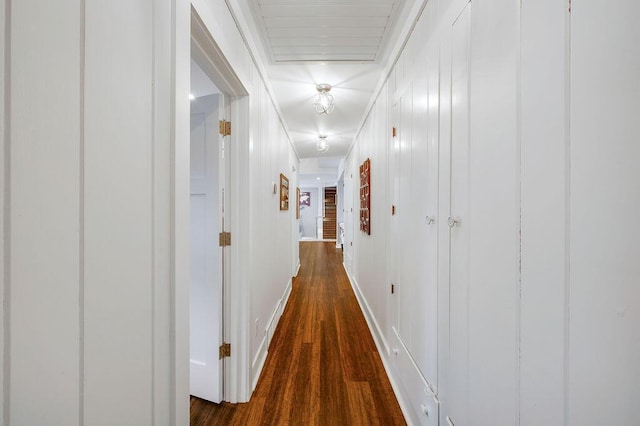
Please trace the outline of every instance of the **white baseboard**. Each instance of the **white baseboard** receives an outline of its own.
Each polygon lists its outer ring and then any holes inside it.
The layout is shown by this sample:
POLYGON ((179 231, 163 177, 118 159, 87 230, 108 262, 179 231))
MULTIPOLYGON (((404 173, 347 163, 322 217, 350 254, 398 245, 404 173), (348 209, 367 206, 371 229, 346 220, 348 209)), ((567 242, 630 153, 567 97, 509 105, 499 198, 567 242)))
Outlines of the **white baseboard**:
POLYGON ((406 421, 409 426, 420 423, 415 423, 415 414, 413 413, 412 406, 408 398, 399 382, 395 369, 391 368, 390 351, 384 335, 377 322, 370 308, 355 279, 346 271, 346 267, 343 263, 344 267, 355 294, 357 300, 366 320, 383 363, 386 372, 406 421))
POLYGON ((282 301, 282 302, 280 306, 280 317, 282 314, 287 304, 292 291, 292 279, 290 279, 285 290, 283 294, 282 301))
POLYGON ((253 374, 251 391, 254 391, 265 363, 273 335, 288 301, 292 290, 292 279, 289 279, 282 296, 277 302, 267 323, 264 329, 264 336, 255 354, 252 364, 252 368, 253 374))
POLYGON ((265 363, 266 362, 267 352, 266 348, 267 336, 265 335, 262 340, 257 351, 252 363, 252 367, 251 369, 254 373, 251 384, 251 394, 255 390, 259 378, 265 363))

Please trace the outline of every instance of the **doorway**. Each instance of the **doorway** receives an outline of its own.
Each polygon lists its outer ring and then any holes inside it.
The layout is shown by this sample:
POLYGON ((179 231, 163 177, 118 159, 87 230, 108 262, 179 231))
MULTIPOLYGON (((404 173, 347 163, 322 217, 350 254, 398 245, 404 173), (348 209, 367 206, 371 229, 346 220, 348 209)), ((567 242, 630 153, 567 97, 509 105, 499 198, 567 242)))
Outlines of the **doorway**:
POLYGON ((244 380, 248 366, 243 316, 247 308, 245 286, 240 264, 240 254, 246 252, 246 237, 241 227, 245 220, 246 202, 243 196, 246 192, 246 159, 248 155, 247 143, 237 143, 247 139, 249 101, 246 90, 222 53, 196 11, 191 8, 191 56, 192 80, 190 162, 190 245, 191 294, 189 310, 190 394, 214 402, 239 402, 246 398, 248 387, 244 380), (221 121, 229 123, 233 122, 233 132, 227 126, 222 130, 219 125, 221 121))

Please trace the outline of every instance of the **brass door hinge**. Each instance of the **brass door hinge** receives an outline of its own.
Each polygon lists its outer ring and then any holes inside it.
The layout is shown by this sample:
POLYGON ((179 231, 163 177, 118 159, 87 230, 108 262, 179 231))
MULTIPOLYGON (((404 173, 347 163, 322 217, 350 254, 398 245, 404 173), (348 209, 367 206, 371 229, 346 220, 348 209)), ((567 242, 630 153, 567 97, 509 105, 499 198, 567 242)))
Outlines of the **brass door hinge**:
POLYGON ((219 348, 219 359, 221 359, 232 356, 231 355, 231 344, 229 343, 223 343, 219 348))
POLYGON ((392 137, 396 137, 397 135, 397 131, 396 127, 392 127, 392 137))
POLYGON ((219 120, 219 133, 223 136, 227 136, 231 135, 231 122, 223 120, 219 120))
POLYGON ((223 232, 219 233, 219 246, 221 247, 230 246, 231 244, 231 233, 229 232, 223 232))

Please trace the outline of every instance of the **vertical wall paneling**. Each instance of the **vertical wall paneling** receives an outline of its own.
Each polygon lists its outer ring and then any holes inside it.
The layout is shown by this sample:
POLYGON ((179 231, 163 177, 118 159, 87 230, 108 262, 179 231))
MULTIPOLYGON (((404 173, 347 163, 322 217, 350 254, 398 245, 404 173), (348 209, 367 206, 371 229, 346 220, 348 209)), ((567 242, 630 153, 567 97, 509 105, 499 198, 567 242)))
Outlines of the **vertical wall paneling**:
POLYGON ((4 264, 11 272, 4 282, 13 283, 10 298, 3 302, 9 344, 5 350, 4 417, 7 424, 168 424, 173 414, 177 424, 186 420, 189 409, 173 410, 176 398, 188 403, 188 391, 175 391, 180 380, 173 352, 170 282, 171 254, 171 187, 170 134, 173 129, 174 69, 170 26, 174 16, 171 2, 136 1, 121 5, 87 5, 81 0, 52 3, 34 0, 2 3, 2 11, 12 11, 2 22, 8 33, 4 53, 11 77, 3 85, 11 95, 1 106, 8 106, 3 128, 12 144, 4 149, 12 155, 2 164, 11 164, 10 185, 3 191, 14 199, 6 217, 7 247, 12 255, 4 264))
POLYGON ((470 105, 470 64, 471 4, 468 4, 452 24, 451 61, 451 137, 450 142, 451 158, 450 209, 446 220, 449 227, 450 242, 449 321, 449 376, 451 393, 444 410, 454 423, 468 424, 469 384, 469 350, 470 246, 470 235, 472 227, 469 202, 470 192, 470 159, 469 113, 470 105))
POLYGON ((399 190, 400 133, 400 122, 401 104, 397 102, 391 106, 390 120, 392 129, 395 133, 391 140, 391 145, 389 149, 388 171, 390 202, 385 216, 389 218, 389 238, 387 258, 389 260, 388 271, 388 286, 393 286, 393 291, 389 299, 389 321, 386 329, 387 337, 393 334, 393 329, 397 329, 398 325, 399 305, 398 296, 394 289, 398 284, 398 259, 399 241, 398 241, 400 222, 398 218, 399 190))
POLYGON ((422 372, 431 385, 437 388, 438 314, 438 233, 439 222, 443 219, 438 217, 439 207, 439 161, 440 75, 439 71, 440 63, 440 47, 434 43, 428 45, 426 57, 426 98, 419 100, 425 104, 426 116, 425 143, 427 147, 426 170, 424 189, 425 204, 424 209, 418 213, 417 224, 425 228, 424 249, 422 272, 424 279, 424 315, 424 329, 420 331, 421 336, 415 338, 424 342, 422 361, 418 363, 422 372))
POLYGON ((78 424, 79 400, 79 266, 80 104, 80 0, 60 2, 28 1, 11 2, 10 29, 10 91, 9 130, 11 175, 9 191, 11 195, 10 222, 10 286, 10 368, 8 388, 10 392, 9 420, 11 424, 36 424, 69 425, 78 424), (38 410, 33 409, 33 401, 38 401, 38 410))
POLYGON ((564 417, 564 347, 567 331, 564 327, 566 257, 567 249, 565 242, 567 212, 565 206, 567 197, 565 180, 567 143, 565 135, 568 124, 566 92, 566 74, 565 23, 567 8, 565 2, 545 1, 524 1, 521 14, 521 179, 521 269, 522 279, 521 302, 521 370, 520 425, 560 425, 564 417))
MULTIPOLYGON (((633 118, 640 108, 637 78, 640 62, 635 42, 640 35, 633 21, 640 11, 636 2, 626 1, 614 6, 589 0, 573 3, 570 14, 567 2, 486 0, 429 1, 388 78, 389 120, 398 133, 393 142, 374 125, 385 92, 381 90, 346 162, 352 165, 387 142, 388 204, 396 206, 396 215, 386 214, 387 250, 376 251, 376 242, 356 236, 351 253, 359 268, 348 268, 355 287, 363 289, 363 307, 384 332, 381 352, 388 362, 407 420, 428 425, 429 392, 437 391, 441 425, 447 422, 501 425, 639 423, 633 403, 638 396, 636 360, 640 352, 635 326, 638 322, 637 252, 639 228, 632 218, 638 209, 638 121, 633 118), (437 292, 437 329, 430 328, 429 234, 418 227, 431 205, 436 209, 437 292), (380 283, 366 275, 367 265, 386 262, 388 282, 380 283), (396 284, 396 294, 386 294, 386 318, 374 308, 391 283, 396 284)), ((371 197, 381 196, 374 184, 371 197)))
MULTIPOLYGON (((430 0, 380 94, 345 164, 345 191, 354 193, 358 163, 372 158, 372 236, 364 236, 352 227, 357 215, 347 211, 345 262, 411 422, 433 424, 423 409, 439 410, 430 393, 437 390, 441 422, 502 424, 636 424, 638 338, 638 226, 633 219, 640 209, 637 165, 640 56, 634 43, 640 36, 632 21, 640 11, 638 3, 625 0, 614 6, 593 0, 575 2, 569 19, 565 2, 489 0, 430 0), (433 231, 425 222, 433 207, 438 213, 433 231), (398 138, 391 140, 389 123, 398 128, 398 138)), ((188 417, 188 264, 188 144, 188 126, 189 2, 141 0, 101 4, 82 1, 0 0, 4 65, 0 74, 3 115, 3 276, 3 409, 6 424, 183 424, 188 417)), ((233 253, 239 286, 231 293, 242 324, 236 324, 238 385, 230 399, 246 400, 268 349, 269 336, 285 304, 295 260, 293 211, 280 212, 270 190, 281 172, 296 182, 291 167, 296 159, 262 76, 224 0, 193 0, 193 5, 250 96, 238 100, 250 126, 239 129, 236 164, 238 174, 233 253), (273 244, 279 248, 278 262, 272 262, 273 244), (258 331, 246 330, 257 319, 258 331)), ((345 207, 353 208, 358 195, 345 196, 345 207)))
POLYGON ((174 45, 175 32, 173 25, 176 9, 184 8, 184 2, 176 2, 174 6, 170 1, 154 2, 153 9, 153 38, 154 42, 153 85, 153 160, 152 178, 153 192, 152 198, 153 224, 153 266, 152 290, 153 304, 153 331, 152 382, 153 424, 164 425, 172 424, 177 418, 184 419, 186 414, 184 408, 186 397, 176 398, 174 391, 181 388, 175 376, 175 370, 178 363, 174 363, 177 337, 181 333, 174 334, 176 325, 172 313, 179 310, 179 297, 172 293, 174 282, 183 282, 172 277, 175 267, 171 242, 173 237, 178 245, 181 237, 172 233, 175 228, 172 219, 173 197, 172 164, 174 140, 183 140, 173 137, 172 133, 178 126, 179 119, 173 104, 176 100, 174 76, 177 64, 175 51, 168 47, 174 45), (172 310, 172 303, 177 307, 172 310), (177 411, 183 412, 176 416, 177 411))
POLYGON ((517 424, 519 283, 519 167, 520 161, 518 119, 519 3, 508 0, 474 1, 472 15, 470 137, 470 253, 469 336, 470 401, 470 411, 475 417, 488 418, 500 411, 500 416, 492 421, 495 426, 517 424), (492 392, 486 392, 486 384, 490 381, 492 392))
MULTIPOLYGON (((478 0, 472 4, 462 0, 451 2, 429 1, 387 81, 391 103, 387 109, 398 135, 390 146, 387 164, 390 205, 397 207, 395 216, 386 213, 389 239, 386 257, 389 281, 382 288, 396 283, 396 294, 387 296, 387 319, 377 316, 392 350, 393 375, 401 383, 404 397, 410 404, 408 419, 428 425, 431 419, 423 414, 424 407, 432 407, 431 393, 437 393, 443 423, 448 416, 455 424, 469 422, 476 418, 489 419, 496 424, 513 424, 517 420, 518 396, 519 270, 520 152, 517 122, 518 96, 519 11, 516 4, 478 0), (486 392, 488 382, 492 391, 486 392)), ((385 135, 375 129, 373 111, 363 126, 351 158, 385 143, 385 135)), ((364 290, 366 308, 374 304, 375 284, 356 268, 351 279, 364 290)), ((370 252, 373 242, 356 238, 355 257, 370 252)), ((373 261, 363 255, 363 270, 373 261)))
POLYGON ((5 409, 9 393, 4 391, 7 387, 5 378, 7 372, 8 360, 5 356, 9 348, 7 344, 9 336, 9 305, 6 291, 8 287, 7 274, 8 270, 7 259, 9 252, 6 248, 10 246, 7 229, 9 225, 7 211, 9 210, 10 190, 9 180, 7 176, 9 172, 9 157, 7 153, 9 149, 9 125, 10 121, 6 88, 10 86, 9 81, 9 74, 6 72, 8 68, 10 52, 10 42, 7 36, 10 26, 10 22, 7 18, 7 11, 8 5, 7 0, 0 0, 0 45, 3 51, 0 57, 0 118, 0 137, 2 142, 0 146, 0 242, 0 305, 2 309, 0 316, 0 421, 6 424, 8 420, 5 416, 5 409))
MULTIPOLYGON (((442 404, 440 423, 445 424, 445 418, 449 405, 448 401, 455 397, 455 378, 457 373, 452 367, 453 363, 450 354, 451 343, 452 339, 450 331, 451 323, 450 313, 451 295, 450 289, 451 273, 450 261, 451 251, 451 230, 448 225, 448 219, 451 215, 451 180, 452 96, 452 86, 451 82, 452 70, 451 52, 452 48, 452 39, 451 22, 442 22, 443 29, 440 37, 439 86, 439 95, 437 101, 439 108, 439 140, 438 212, 436 225, 438 230, 438 263, 437 267, 438 279, 438 294, 437 298, 438 314, 437 340, 438 344, 437 361, 437 391, 442 404)), ((440 19, 445 20, 444 15, 440 19)))
MULTIPOLYGON (((170 222, 173 241, 171 256, 173 260, 171 274, 170 294, 173 328, 170 332, 173 336, 171 360, 171 401, 174 408, 170 421, 179 424, 187 421, 189 414, 189 286, 189 167, 190 102, 188 96, 190 85, 190 73, 191 5, 188 0, 163 0, 167 2, 154 4, 171 4, 173 16, 172 26, 166 30, 172 34, 172 80, 168 82, 171 92, 171 107, 173 116, 169 118, 169 122, 174 124, 170 134, 170 155, 171 201, 170 222)), ((156 176, 161 177, 161 169, 155 168, 156 176)), ((158 48, 168 48, 159 43, 158 48)), ((159 26, 158 31, 163 31, 163 26, 159 26)), ((155 145, 159 143, 160 139, 155 139, 155 145)), ((158 98, 157 104, 163 104, 158 98)))
POLYGON ((91 3, 86 6, 85 155, 85 408, 85 423, 90 424, 151 424, 152 326, 152 177, 153 144, 152 133, 152 25, 153 13, 151 0, 121 3, 91 3), (110 365, 119 366, 114 369, 105 367, 110 365))
POLYGON ((640 396, 638 360, 640 356, 640 341, 638 330, 640 319, 640 263, 636 260, 640 249, 640 223, 635 219, 640 211, 640 175, 638 166, 640 123, 637 117, 640 106, 640 88, 638 81, 640 58, 637 41, 640 37, 640 28, 637 24, 640 3, 627 0, 612 5, 591 0, 573 3, 571 14, 571 148, 570 259, 571 271, 570 294, 570 330, 568 423, 572 425, 589 424, 640 424, 640 413, 637 409, 637 401, 640 396), (602 30, 593 33, 596 26, 602 30))
POLYGON ((420 59, 414 62, 417 69, 424 71, 416 73, 412 85, 411 109, 406 115, 411 114, 410 151, 411 163, 409 176, 411 196, 400 204, 399 208, 409 216, 409 220, 402 222, 405 227, 406 237, 401 245, 402 257, 407 257, 412 265, 410 279, 405 281, 407 288, 401 294, 408 298, 401 300, 410 306, 409 317, 410 326, 407 334, 403 333, 412 355, 423 376, 430 381, 435 381, 436 377, 437 303, 437 232, 436 228, 438 161, 437 143, 438 125, 438 56, 433 54, 433 46, 422 46, 423 50, 415 53, 420 59), (435 68, 436 76, 432 75, 435 68))
POLYGON ((401 109, 399 125, 399 135, 398 202, 396 206, 396 214, 399 225, 397 246, 398 254, 397 289, 399 306, 397 330, 406 345, 410 345, 411 327, 411 316, 415 307, 411 304, 415 265, 415 254, 411 246, 413 230, 411 226, 411 201, 413 197, 411 176, 412 166, 412 138, 413 98, 412 85, 407 86, 403 84, 406 89, 402 93, 399 104, 401 109))
MULTIPOLYGON (((371 198, 373 220, 372 227, 376 232, 375 237, 378 244, 374 250, 378 253, 386 253, 389 242, 389 231, 390 205, 388 168, 386 163, 389 153, 392 149, 393 139, 391 135, 390 115, 387 86, 385 84, 376 103, 376 121, 375 134, 382 135, 382 144, 376 144, 376 155, 372 156, 376 163, 372 165, 372 185, 379 186, 383 193, 371 198)), ((378 337, 383 346, 383 350, 388 351, 387 341, 384 337, 385 332, 384 327, 389 321, 388 304, 392 296, 389 291, 388 268, 388 262, 380 262, 379 269, 375 270, 377 284, 374 290, 378 295, 376 306, 376 324, 380 335, 378 337)), ((374 140, 376 135, 371 134, 370 139, 374 140)))

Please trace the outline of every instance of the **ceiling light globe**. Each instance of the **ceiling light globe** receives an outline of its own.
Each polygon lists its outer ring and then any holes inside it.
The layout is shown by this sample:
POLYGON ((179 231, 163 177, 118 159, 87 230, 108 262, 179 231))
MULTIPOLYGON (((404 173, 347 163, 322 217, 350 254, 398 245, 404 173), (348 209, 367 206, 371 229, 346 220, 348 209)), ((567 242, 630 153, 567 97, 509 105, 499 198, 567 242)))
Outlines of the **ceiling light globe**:
POLYGON ((323 153, 328 151, 329 149, 329 145, 326 139, 327 137, 328 136, 321 135, 316 145, 316 147, 317 151, 323 153))
POLYGON ((331 113, 335 109, 334 100, 333 96, 329 93, 331 89, 331 85, 327 84, 318 84, 316 87, 318 94, 315 96, 313 104, 315 109, 318 114, 327 114, 331 113))

